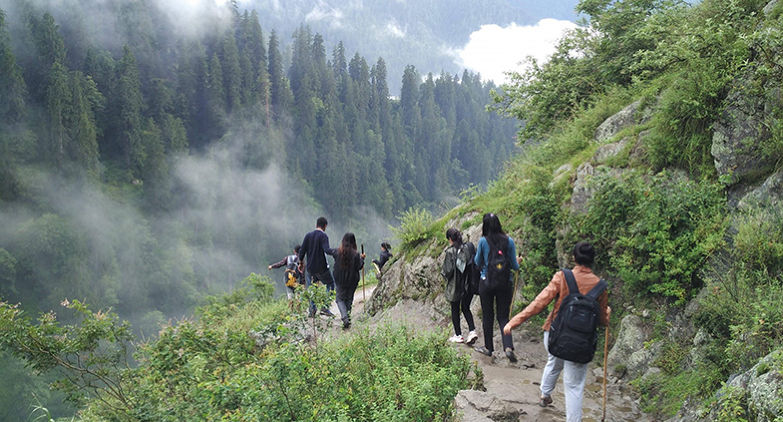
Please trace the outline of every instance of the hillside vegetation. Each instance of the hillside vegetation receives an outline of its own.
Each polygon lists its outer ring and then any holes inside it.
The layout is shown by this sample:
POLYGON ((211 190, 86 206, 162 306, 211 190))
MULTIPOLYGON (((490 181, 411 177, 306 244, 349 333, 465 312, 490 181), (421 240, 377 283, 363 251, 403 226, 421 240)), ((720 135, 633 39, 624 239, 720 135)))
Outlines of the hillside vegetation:
MULTIPOLYGON (((527 122, 519 136, 525 140, 524 154, 508 165, 503 175, 484 192, 473 194, 465 203, 437 220, 423 213, 408 215, 399 232, 406 246, 400 261, 416 262, 421 254, 436 255, 446 246, 442 234, 449 224, 459 223, 461 229, 474 231, 484 212, 496 212, 522 253, 523 297, 529 300, 547 283, 555 269, 568 265, 570 247, 580 239, 592 240, 600 250, 595 269, 611 282, 612 332, 619 334, 609 358, 610 374, 633 383, 646 411, 663 420, 777 420, 783 412, 783 390, 780 385, 783 310, 781 306, 783 247, 780 157, 783 102, 779 95, 783 72, 783 5, 773 1, 705 1, 693 6, 674 1, 582 1, 577 9, 589 16, 591 23, 563 39, 555 56, 545 64, 534 63, 528 73, 515 75, 505 94, 495 96, 498 109, 527 122), (643 339, 629 346, 630 338, 643 339)), ((422 270, 385 293, 392 302, 440 286, 436 276, 427 277, 422 270)), ((524 298, 515 304, 516 310, 526 305, 524 298)), ((438 294, 425 294, 426 301, 438 294)))
MULTIPOLYGON (((608 361, 613 380, 632 383, 644 409, 659 421, 778 421, 783 413, 783 287, 780 272, 783 267, 783 196, 782 150, 783 6, 776 0, 706 0, 694 6, 674 1, 638 0, 583 0, 577 7, 591 22, 565 38, 551 61, 533 66, 495 96, 497 109, 524 121, 524 150, 485 191, 466 191, 463 204, 439 218, 418 209, 404 213, 398 235, 402 243, 368 305, 371 311, 390 307, 404 297, 439 306, 441 284, 434 259, 446 244, 442 236, 448 223, 475 233, 483 212, 496 212, 522 253, 521 276, 524 286, 514 306, 519 309, 567 262, 570 248, 576 240, 591 239, 600 249, 595 270, 610 281, 614 339, 608 361), (391 278, 405 263, 421 270, 391 278)), ((200 310, 198 320, 175 323, 138 351, 139 368, 98 371, 93 375, 107 377, 84 391, 84 379, 62 385, 83 409, 78 417, 88 420, 224 419, 229 420, 450 420, 454 394, 482 377, 442 339, 415 330, 362 332, 327 343, 319 330, 302 321, 304 301, 290 312, 282 302, 266 302, 267 287, 218 298, 200 310), (123 388, 116 395, 114 380, 123 388)), ((3 303, 0 340, 5 347, 42 370, 54 367, 63 356, 97 356, 97 363, 112 367, 120 356, 111 348, 126 338, 113 316, 84 310, 83 324, 65 334, 47 313, 36 327, 12 305, 3 303), (24 344, 44 345, 36 350, 25 349, 24 344)), ((323 291, 309 290, 301 299, 326 300, 323 291)))

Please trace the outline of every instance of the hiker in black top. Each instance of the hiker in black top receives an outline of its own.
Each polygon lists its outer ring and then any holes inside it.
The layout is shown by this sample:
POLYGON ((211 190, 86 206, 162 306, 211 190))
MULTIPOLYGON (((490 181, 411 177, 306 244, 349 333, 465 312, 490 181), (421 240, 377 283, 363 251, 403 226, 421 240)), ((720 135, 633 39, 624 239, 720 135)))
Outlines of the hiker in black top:
POLYGON ((363 268, 365 255, 358 253, 355 236, 354 234, 349 232, 344 235, 340 246, 337 250, 335 256, 334 271, 334 278, 337 292, 336 301, 343 323, 343 329, 348 329, 351 323, 350 317, 354 295, 360 279, 359 271, 363 268))
POLYGON ((302 274, 299 270, 299 260, 298 253, 302 245, 296 245, 293 251, 295 254, 286 256, 282 260, 268 266, 268 270, 279 268, 285 266, 286 269, 283 275, 283 285, 285 286, 288 299, 292 299, 295 291, 295 287, 296 283, 301 284, 302 280, 301 279, 302 274), (294 278, 293 284, 288 277, 291 276, 294 278))
MULTIPOLYGON (((306 262, 306 286, 309 287, 313 281, 325 283, 328 292, 334 290, 334 282, 327 261, 326 254, 334 256, 336 250, 329 247, 329 239, 325 232, 328 223, 325 217, 318 217, 316 224, 316 229, 306 234, 303 241, 298 255, 300 260, 300 270, 302 270, 303 263, 306 262)), ((327 308, 322 308, 321 313, 333 317, 333 313, 327 308)), ((311 300, 310 307, 310 316, 315 316, 315 306, 311 300)))
POLYGON ((388 242, 381 242, 381 249, 380 256, 378 260, 372 260, 373 264, 377 267, 377 271, 379 274, 384 265, 392 256, 390 251, 391 247, 388 242))
POLYGON ((473 293, 466 290, 465 285, 472 270, 473 265, 470 247, 463 242, 461 234, 456 228, 449 228, 445 234, 451 245, 446 249, 441 273, 445 279, 444 295, 451 305, 451 314, 455 335, 448 339, 452 342, 473 344, 478 337, 475 328, 474 320, 470 307, 473 297, 473 293), (468 338, 463 338, 461 328, 460 309, 465 317, 469 330, 468 338))

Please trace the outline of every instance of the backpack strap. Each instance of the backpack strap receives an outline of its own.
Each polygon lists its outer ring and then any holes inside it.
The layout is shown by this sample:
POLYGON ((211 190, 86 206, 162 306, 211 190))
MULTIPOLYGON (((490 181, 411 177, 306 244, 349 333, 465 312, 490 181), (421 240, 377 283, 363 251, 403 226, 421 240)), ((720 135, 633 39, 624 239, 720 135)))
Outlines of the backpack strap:
POLYGON ((579 293, 578 286, 571 270, 569 269, 563 269, 562 271, 565 277, 566 282, 569 290, 569 294, 579 293))
POLYGON ((598 296, 600 296, 608 286, 608 283, 603 279, 601 279, 598 284, 591 289, 586 295, 594 300, 597 300, 598 296))
MULTIPOLYGON (((596 286, 593 287, 585 296, 589 297, 594 300, 597 300, 598 296, 600 296, 607 287, 608 289, 608 283, 604 279, 600 279, 596 286)), ((569 294, 579 292, 577 284, 572 271, 569 269, 562 269, 569 289, 569 294)))

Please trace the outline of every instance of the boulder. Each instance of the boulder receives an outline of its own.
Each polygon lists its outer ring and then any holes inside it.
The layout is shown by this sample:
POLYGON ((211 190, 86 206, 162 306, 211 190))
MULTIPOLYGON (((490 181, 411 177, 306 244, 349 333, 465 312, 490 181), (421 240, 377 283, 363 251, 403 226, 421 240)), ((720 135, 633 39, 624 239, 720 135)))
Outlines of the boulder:
POLYGON ((646 118, 638 116, 639 114, 641 103, 640 101, 635 101, 617 113, 611 116, 598 126, 594 135, 596 141, 600 142, 608 139, 614 136, 622 130, 626 128, 643 122, 646 118))
POLYGON ((780 0, 772 0, 764 7, 763 11, 766 16, 770 16, 773 11, 778 4, 780 0))
POLYGON ((582 212, 586 211, 587 203, 594 193, 596 189, 590 185, 595 172, 595 169, 590 162, 585 162, 578 167, 576 171, 576 177, 573 186, 573 192, 571 198, 571 210, 574 212, 582 212))
POLYGON ((627 146, 631 138, 626 137, 621 140, 617 142, 606 144, 599 147, 594 155, 593 160, 596 163, 600 164, 604 163, 609 159, 614 157, 621 153, 627 146))
POLYGON ((514 408, 503 400, 489 393, 475 390, 460 390, 455 398, 455 410, 459 420, 475 422, 487 421, 502 422, 518 422, 521 415, 519 409, 514 408))
POLYGON ((778 421, 777 417, 783 414, 783 376, 781 369, 783 361, 783 354, 778 351, 770 354, 763 358, 752 368, 746 373, 748 398, 748 403, 750 408, 755 410, 758 422, 769 422, 778 421))
MULTIPOLYGON (((403 257, 392 262, 385 267, 378 285, 368 301, 366 309, 370 315, 375 315, 401 301, 408 300, 418 301, 432 308, 435 314, 445 317, 450 315, 450 307, 442 294, 444 285, 440 272, 445 252, 445 248, 435 239, 427 239, 428 246, 426 251, 414 259, 403 257)), ((441 236, 445 236, 446 228, 455 227, 459 229, 467 222, 475 218, 479 213, 473 212, 445 223, 441 236)), ((463 230, 463 240, 477 243, 481 235, 481 225, 477 224, 463 230)))
POLYGON ((716 170, 723 180, 732 185, 742 181, 753 181, 773 168, 776 160, 762 155, 761 144, 771 136, 769 130, 763 123, 769 113, 767 101, 761 95, 749 95, 748 80, 741 80, 736 82, 734 87, 725 100, 726 108, 715 123, 711 150, 716 170))
POLYGON ((766 207, 778 205, 783 201, 783 169, 771 175, 758 187, 749 191, 738 203, 737 208, 741 211, 748 211, 757 207, 766 207))
POLYGON ((642 319, 635 315, 629 315, 623 318, 616 342, 609 353, 607 362, 609 374, 617 378, 627 377, 634 379, 647 372, 661 349, 660 341, 650 345, 644 345, 648 338, 642 319))

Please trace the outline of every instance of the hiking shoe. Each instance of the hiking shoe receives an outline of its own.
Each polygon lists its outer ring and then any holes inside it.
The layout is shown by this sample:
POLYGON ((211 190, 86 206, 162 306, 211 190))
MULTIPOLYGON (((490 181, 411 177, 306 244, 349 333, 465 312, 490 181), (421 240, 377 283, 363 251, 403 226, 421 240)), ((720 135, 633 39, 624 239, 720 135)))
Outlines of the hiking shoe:
POLYGON ((547 397, 541 397, 539 402, 539 406, 544 407, 545 407, 549 406, 552 402, 553 401, 551 397, 549 396, 545 396, 547 397))
POLYGON ((464 343, 465 341, 462 335, 454 335, 448 339, 449 342, 458 343, 464 343))
POLYGON ((474 329, 473 331, 470 331, 465 341, 467 343, 465 344, 472 345, 478 338, 478 336, 474 329))
POLYGON ((509 361, 513 363, 517 362, 517 359, 513 351, 514 350, 509 347, 505 348, 505 354, 509 361))
POLYGON ((351 324, 349 321, 345 321, 342 326, 343 330, 346 330, 350 328, 351 324))
POLYGON ((492 356, 492 351, 488 350, 485 346, 481 346, 473 349, 478 352, 487 356, 492 356))
POLYGON ((328 309, 322 309, 320 312, 321 315, 325 316, 334 317, 335 315, 328 309))

